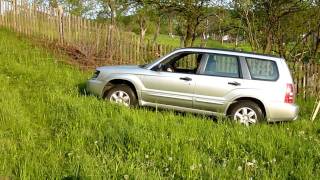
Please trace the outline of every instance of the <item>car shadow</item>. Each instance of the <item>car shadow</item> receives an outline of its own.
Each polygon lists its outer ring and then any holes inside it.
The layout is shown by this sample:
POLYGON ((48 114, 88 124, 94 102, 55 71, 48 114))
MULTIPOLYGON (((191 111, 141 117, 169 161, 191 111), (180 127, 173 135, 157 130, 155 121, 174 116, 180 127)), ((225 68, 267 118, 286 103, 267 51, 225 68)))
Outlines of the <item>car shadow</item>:
POLYGON ((89 94, 91 93, 87 92, 86 87, 86 82, 82 82, 78 84, 77 85, 78 93, 83 96, 86 96, 91 95, 89 94))
POLYGON ((167 109, 158 108, 152 107, 136 107, 139 109, 144 109, 152 112, 167 113, 169 112, 172 113, 177 116, 186 117, 191 116, 195 118, 206 120, 209 120, 214 122, 218 122, 218 117, 217 117, 213 115, 209 115, 193 113, 188 112, 178 111, 167 109))

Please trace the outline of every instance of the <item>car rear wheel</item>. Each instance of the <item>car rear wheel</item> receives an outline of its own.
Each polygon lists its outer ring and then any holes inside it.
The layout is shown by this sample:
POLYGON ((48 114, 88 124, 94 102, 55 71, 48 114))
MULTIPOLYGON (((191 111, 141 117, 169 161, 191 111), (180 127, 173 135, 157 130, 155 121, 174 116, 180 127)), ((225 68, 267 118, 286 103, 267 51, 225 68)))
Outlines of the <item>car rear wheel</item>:
POLYGON ((135 93, 130 86, 123 84, 119 85, 116 85, 108 91, 107 96, 106 94, 105 100, 106 100, 119 104, 129 107, 132 106, 136 106, 137 104, 137 98, 135 94, 135 93))
POLYGON ((247 126, 258 123, 262 121, 263 121, 264 116, 262 111, 260 107, 255 103, 251 101, 240 101, 233 106, 231 110, 230 117, 233 120, 240 123, 241 124, 243 124, 247 126))

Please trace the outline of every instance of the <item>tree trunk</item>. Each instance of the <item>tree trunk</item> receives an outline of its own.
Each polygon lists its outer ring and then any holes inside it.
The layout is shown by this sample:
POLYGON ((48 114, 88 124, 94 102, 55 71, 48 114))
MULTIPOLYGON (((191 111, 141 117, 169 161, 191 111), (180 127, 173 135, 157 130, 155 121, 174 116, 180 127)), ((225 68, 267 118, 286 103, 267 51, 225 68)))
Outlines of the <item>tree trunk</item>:
POLYGON ((257 45, 258 47, 257 41, 255 37, 255 34, 256 32, 254 28, 254 25, 251 24, 251 21, 249 15, 249 10, 245 10, 242 16, 245 18, 245 28, 246 26, 245 30, 248 37, 248 40, 250 45, 252 49, 252 51, 256 51, 258 49, 257 45))
POLYGON ((173 38, 173 17, 171 16, 169 16, 168 28, 168 32, 170 37, 173 38))
POLYGON ((272 30, 268 30, 266 42, 266 44, 265 48, 264 53, 269 54, 270 53, 272 49, 272 45, 273 35, 271 31, 272 30))
POLYGON ((186 34, 184 41, 184 47, 190 47, 192 43, 192 38, 193 36, 191 28, 188 26, 186 34))
POLYGON ((111 25, 115 26, 116 23, 115 19, 113 11, 110 18, 111 18, 111 25))
POLYGON ((319 24, 315 33, 315 41, 312 54, 312 58, 315 59, 317 58, 317 56, 320 52, 318 52, 320 47, 320 24, 319 24))
POLYGON ((205 32, 203 32, 201 38, 202 36, 201 41, 200 47, 206 47, 208 37, 207 39, 207 36, 205 32))
POLYGON ((153 43, 156 43, 158 37, 160 32, 161 22, 161 18, 159 15, 159 18, 157 20, 157 25, 153 40, 153 43))
POLYGON ((239 35, 239 29, 236 35, 235 42, 235 47, 238 47, 238 43, 239 35))
POLYGON ((194 45, 193 44, 195 40, 196 36, 195 32, 196 28, 196 26, 193 27, 193 25, 189 23, 188 22, 187 27, 186 34, 184 42, 184 46, 186 47, 190 47, 194 45))
POLYGON ((114 42, 115 38, 114 31, 116 27, 116 23, 114 10, 112 9, 111 8, 111 12, 110 21, 111 21, 107 31, 108 32, 107 45, 107 55, 108 55, 107 57, 111 60, 112 60, 114 53, 114 42))
POLYGON ((183 48, 184 47, 184 43, 185 37, 184 36, 180 36, 180 47, 183 48))
POLYGON ((286 56, 286 49, 283 38, 283 35, 279 35, 278 40, 278 49, 280 57, 282 57, 286 59, 287 59, 286 56))
POLYGON ((145 35, 147 30, 146 24, 146 20, 145 17, 141 16, 139 19, 140 36, 140 43, 142 47, 144 44, 145 35))
POLYGON ((147 29, 148 28, 141 28, 140 31, 140 42, 143 46, 144 42, 145 36, 147 29))

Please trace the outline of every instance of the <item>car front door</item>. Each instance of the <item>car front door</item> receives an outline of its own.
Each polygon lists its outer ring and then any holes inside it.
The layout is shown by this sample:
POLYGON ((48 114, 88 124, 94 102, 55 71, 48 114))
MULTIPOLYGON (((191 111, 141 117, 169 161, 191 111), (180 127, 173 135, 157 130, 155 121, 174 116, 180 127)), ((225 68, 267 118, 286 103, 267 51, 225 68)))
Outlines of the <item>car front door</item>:
POLYGON ((224 55, 218 54, 205 54, 202 61, 201 65, 201 69, 199 73, 195 78, 194 104, 194 108, 208 111, 219 112, 223 112, 224 108, 228 102, 229 95, 236 89, 240 88, 243 81, 241 78, 239 58, 235 56, 224 55))
POLYGON ((193 96, 195 84, 195 74, 197 69, 198 61, 196 61, 200 58, 201 54, 187 52, 183 52, 172 56, 162 62, 156 67, 150 70, 150 72, 143 76, 143 83, 145 87, 141 92, 143 101, 159 104, 175 106, 183 107, 192 108, 193 104, 193 96))

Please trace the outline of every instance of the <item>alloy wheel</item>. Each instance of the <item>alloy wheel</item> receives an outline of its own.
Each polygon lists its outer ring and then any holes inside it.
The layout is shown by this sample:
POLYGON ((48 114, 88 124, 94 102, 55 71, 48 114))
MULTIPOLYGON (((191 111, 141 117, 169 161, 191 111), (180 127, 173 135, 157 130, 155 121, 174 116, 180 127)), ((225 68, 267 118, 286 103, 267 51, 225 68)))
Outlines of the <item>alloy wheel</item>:
POLYGON ((249 124, 254 124, 258 122, 258 120, 257 113, 252 109, 248 107, 243 107, 239 109, 235 112, 233 119, 238 122, 247 126, 251 125, 249 124))
POLYGON ((130 96, 124 91, 119 90, 114 92, 111 95, 109 100, 112 102, 114 102, 118 104, 121 104, 126 106, 130 106, 130 96))

